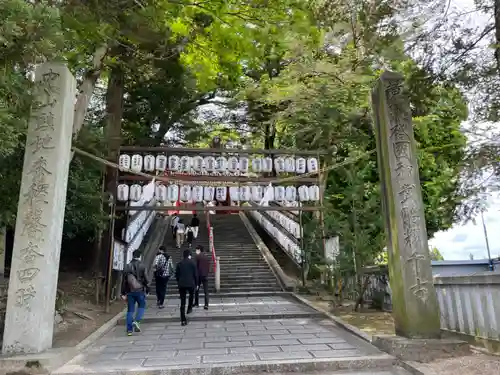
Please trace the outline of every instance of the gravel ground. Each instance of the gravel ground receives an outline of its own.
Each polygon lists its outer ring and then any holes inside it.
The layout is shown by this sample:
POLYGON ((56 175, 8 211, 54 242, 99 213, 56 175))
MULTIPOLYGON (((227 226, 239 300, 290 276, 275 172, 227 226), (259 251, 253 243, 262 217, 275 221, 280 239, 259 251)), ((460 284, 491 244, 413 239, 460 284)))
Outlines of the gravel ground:
POLYGON ((417 364, 413 363, 413 365, 423 372, 426 375, 489 375, 500 374, 500 357, 487 355, 478 353, 469 356, 437 361, 426 364, 417 364))

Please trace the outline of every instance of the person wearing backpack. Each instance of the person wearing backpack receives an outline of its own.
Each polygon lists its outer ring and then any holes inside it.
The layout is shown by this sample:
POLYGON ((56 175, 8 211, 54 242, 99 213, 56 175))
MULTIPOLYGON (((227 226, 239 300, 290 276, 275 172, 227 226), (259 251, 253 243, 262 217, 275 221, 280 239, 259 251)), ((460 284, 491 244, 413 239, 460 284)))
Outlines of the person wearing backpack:
POLYGON ((154 260, 153 264, 156 290, 157 302, 157 307, 163 310, 167 286, 170 278, 174 271, 172 261, 169 255, 166 254, 166 250, 164 246, 160 246, 159 251, 154 260))
POLYGON ((144 315, 146 303, 146 296, 149 292, 149 280, 147 274, 147 270, 141 260, 141 253, 138 249, 133 252, 133 258, 130 263, 126 265, 123 272, 124 274, 121 290, 122 299, 127 300, 127 313, 126 317, 127 327, 127 335, 131 336, 133 332, 140 332, 140 322, 144 315), (138 306, 136 316, 134 317, 136 303, 138 306))

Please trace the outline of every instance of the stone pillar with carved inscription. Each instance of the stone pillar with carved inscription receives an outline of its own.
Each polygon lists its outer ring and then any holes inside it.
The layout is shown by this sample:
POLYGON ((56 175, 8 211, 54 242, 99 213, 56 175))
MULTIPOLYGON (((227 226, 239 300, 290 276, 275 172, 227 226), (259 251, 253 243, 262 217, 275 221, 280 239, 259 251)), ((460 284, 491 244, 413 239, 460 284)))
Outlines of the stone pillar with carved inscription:
POLYGON ((381 76, 372 92, 372 106, 374 117, 383 207, 387 239, 390 279, 393 303, 393 313, 397 335, 412 338, 440 338, 440 322, 438 302, 433 282, 424 211, 416 154, 416 147, 414 138, 409 100, 404 91, 404 78, 400 74, 386 71, 381 76))
POLYGON ((35 76, 37 95, 28 129, 16 225, 2 350, 4 354, 27 353, 38 353, 52 347, 54 317, 61 245, 71 147, 74 105, 76 90, 76 81, 66 66, 61 63, 46 63, 36 67, 35 76))

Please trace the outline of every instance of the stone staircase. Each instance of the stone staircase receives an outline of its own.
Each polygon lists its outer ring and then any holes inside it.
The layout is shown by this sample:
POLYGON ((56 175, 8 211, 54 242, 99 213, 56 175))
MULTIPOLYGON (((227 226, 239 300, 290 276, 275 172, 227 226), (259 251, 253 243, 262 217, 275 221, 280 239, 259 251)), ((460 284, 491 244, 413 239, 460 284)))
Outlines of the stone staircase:
MULTIPOLYGON (((229 215, 211 215, 211 222, 213 227, 216 256, 220 258, 220 267, 221 271, 220 282, 221 288, 219 294, 226 295, 240 296, 270 293, 280 293, 282 289, 275 276, 261 254, 240 218, 238 214, 229 215)), ((175 242, 169 232, 163 241, 168 253, 172 258, 174 264, 181 260, 183 250, 188 247, 185 243, 180 250, 176 248, 175 242)), ((200 228, 198 237, 193 244, 193 256, 195 245, 201 245, 208 251, 209 247, 208 232, 204 218, 200 217, 200 228)), ((177 294, 176 282, 172 278, 167 288, 167 295, 177 294)), ((211 294, 215 293, 214 270, 212 266, 209 278, 209 286, 211 294)), ((181 216, 185 223, 189 223, 192 218, 188 215, 181 216)), ((207 252, 207 256, 211 257, 211 254, 207 252)))

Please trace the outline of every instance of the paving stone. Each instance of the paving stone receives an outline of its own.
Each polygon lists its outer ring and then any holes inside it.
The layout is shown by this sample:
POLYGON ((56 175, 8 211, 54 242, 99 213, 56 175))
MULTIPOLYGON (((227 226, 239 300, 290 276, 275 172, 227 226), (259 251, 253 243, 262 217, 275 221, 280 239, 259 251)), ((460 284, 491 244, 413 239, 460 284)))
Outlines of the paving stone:
POLYGON ((331 350, 332 348, 325 344, 312 344, 310 345, 293 345, 281 346, 281 349, 286 352, 291 351, 311 351, 318 350, 316 351, 327 350, 331 350))
POLYGON ((229 349, 230 353, 240 354, 241 353, 250 353, 248 352, 255 353, 261 353, 259 352, 266 353, 279 352, 281 351, 280 347, 276 346, 263 346, 259 347, 238 347, 234 348, 234 347, 229 349))
POLYGON ((142 359, 151 358, 170 358, 174 357, 177 353, 177 351, 167 351, 163 350, 159 351, 155 350, 155 351, 132 352, 123 352, 120 358, 125 359, 131 359, 144 358, 142 359))
POLYGON ((313 358, 312 354, 306 351, 295 351, 289 352, 291 351, 287 352, 265 353, 258 353, 259 358, 262 360, 285 360, 304 359, 308 359, 313 358))
POLYGON ((273 338, 272 336, 268 335, 261 335, 255 336, 247 335, 245 336, 230 336, 229 338, 231 342, 240 341, 251 341, 268 340, 272 340, 273 338))
POLYGON ((328 351, 314 351, 310 352, 314 355, 315 358, 336 358, 343 357, 341 358, 352 357, 357 357, 362 355, 361 351, 355 350, 330 350, 328 351))
POLYGON ((309 339, 305 338, 307 339, 300 339, 299 341, 303 344, 328 344, 333 343, 331 344, 340 343, 345 343, 345 340, 344 340, 340 338, 315 338, 309 339))
POLYGON ((147 359, 142 366, 147 367, 175 366, 184 365, 195 365, 201 363, 201 356, 175 356, 177 357, 169 358, 147 359))
POLYGON ((234 342, 217 342, 205 343, 205 348, 224 348, 243 347, 251 347, 252 345, 250 341, 236 341, 234 342))
POLYGON ((355 346, 351 345, 347 343, 339 343, 337 344, 328 344, 328 346, 335 350, 352 350, 356 349, 355 346))
POLYGON ((169 344, 164 344, 153 347, 155 351, 164 350, 177 350, 203 348, 204 343, 200 342, 194 343, 196 342, 187 342, 189 343, 169 344))
POLYGON ((180 340, 182 344, 193 343, 199 343, 220 342, 224 342, 228 341, 228 337, 224 336, 211 336, 213 337, 194 338, 190 337, 188 338, 184 338, 180 340))
POLYGON ((110 368, 118 370, 124 369, 135 368, 139 367, 144 363, 145 359, 143 358, 139 358, 135 359, 123 359, 112 361, 101 361, 93 363, 87 366, 94 369, 106 369, 106 370, 110 368))
POLYGON ((258 361, 257 357, 253 353, 241 354, 231 353, 233 354, 221 355, 211 355, 203 356, 203 363, 220 363, 241 362, 247 362, 258 361))
POLYGON ((204 348, 202 349, 198 349, 182 350, 178 351, 177 355, 181 356, 188 355, 198 356, 211 355, 217 355, 228 354, 230 349, 226 348, 214 348, 206 349, 208 348, 204 348))
POLYGON ((276 345, 276 346, 297 345, 301 343, 297 340, 293 339, 290 339, 286 340, 271 340, 253 341, 253 345, 256 346, 272 346, 276 345))
MULTIPOLYGON (((132 345, 126 347, 122 346, 106 346, 102 351, 103 353, 107 353, 126 352, 124 351, 131 352, 137 352, 148 351, 152 349, 153 349, 153 345, 143 346, 136 346, 132 345)), ((176 345, 180 345, 178 344, 173 344, 176 345)))
POLYGON ((317 338, 315 335, 311 334, 285 334, 281 335, 272 335, 272 338, 275 339, 283 340, 284 339, 310 339, 317 338))

